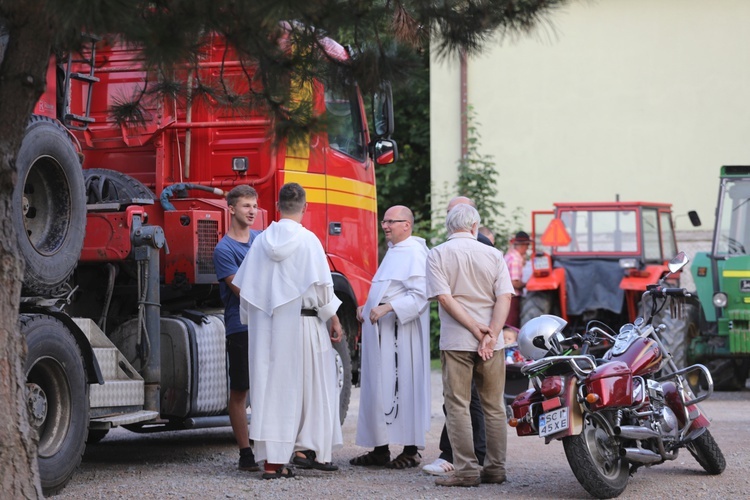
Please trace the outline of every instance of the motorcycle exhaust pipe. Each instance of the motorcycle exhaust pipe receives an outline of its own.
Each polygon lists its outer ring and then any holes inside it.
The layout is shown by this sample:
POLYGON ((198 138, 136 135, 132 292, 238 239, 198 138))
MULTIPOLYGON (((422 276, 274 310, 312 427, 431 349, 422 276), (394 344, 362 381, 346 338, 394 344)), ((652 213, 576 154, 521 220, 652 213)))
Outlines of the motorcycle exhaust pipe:
POLYGON ((648 450, 637 448, 623 448, 621 451, 621 456, 628 461, 643 464, 652 464, 658 462, 663 461, 663 457, 656 453, 648 450))
POLYGON ((615 434, 623 438, 641 440, 646 439, 655 438, 660 436, 658 432, 641 426, 619 426, 614 429, 615 434))

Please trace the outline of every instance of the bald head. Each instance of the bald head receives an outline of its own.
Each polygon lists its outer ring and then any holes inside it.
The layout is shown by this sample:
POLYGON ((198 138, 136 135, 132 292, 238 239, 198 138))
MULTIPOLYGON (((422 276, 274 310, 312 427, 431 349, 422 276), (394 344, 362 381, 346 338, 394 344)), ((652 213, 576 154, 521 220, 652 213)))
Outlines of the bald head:
POLYGON ((396 244, 410 237, 412 233, 414 218, 412 211, 407 207, 398 205, 390 208, 385 212, 381 226, 384 232, 386 240, 392 244, 396 244))
POLYGON ((467 197, 463 196, 456 196, 449 201, 446 212, 450 212, 456 205, 465 204, 469 205, 476 208, 475 202, 471 199, 467 197))

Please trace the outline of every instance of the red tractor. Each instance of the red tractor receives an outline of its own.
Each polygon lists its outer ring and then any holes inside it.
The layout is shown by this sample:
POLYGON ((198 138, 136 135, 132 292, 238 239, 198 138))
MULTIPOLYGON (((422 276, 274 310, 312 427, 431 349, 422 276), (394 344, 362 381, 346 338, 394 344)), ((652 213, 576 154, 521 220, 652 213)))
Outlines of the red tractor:
MULTIPOLYGON (((609 325, 620 325, 634 320, 639 312, 641 297, 648 284, 656 282, 668 272, 667 262, 678 252, 670 204, 619 201, 590 203, 556 203, 554 211, 540 211, 532 213, 532 272, 527 284, 521 307, 521 324, 542 314, 555 314, 567 320, 569 331, 582 332, 588 321, 598 319, 609 325)), ((670 338, 669 343, 678 364, 683 364, 686 353, 684 342, 670 338)), ((670 317, 660 316, 660 321, 671 321, 670 317)), ((683 329, 678 338, 685 337, 683 329)))
MULTIPOLYGON (((13 197, 13 218, 26 268, 19 322, 28 344, 26 371, 30 420, 39 435, 39 468, 45 494, 62 489, 80 462, 86 442, 98 441, 113 427, 122 426, 137 432, 228 426, 228 396, 223 315, 212 257, 214 247, 228 229, 229 215, 223 193, 241 183, 256 187, 262 212, 255 222, 260 229, 278 217, 274 204, 281 184, 294 181, 306 188, 309 205, 303 224, 318 235, 327 253, 336 292, 343 303, 339 312, 349 340, 337 345, 343 420, 358 367, 356 307, 365 301, 378 262, 375 164, 395 162, 397 149, 390 136, 394 124, 388 85, 374 102, 376 130, 369 132, 362 98, 355 83, 334 90, 318 80, 305 89, 317 114, 327 117, 327 130, 312 133, 304 144, 293 149, 273 137, 271 119, 257 112, 239 111, 205 92, 197 98, 198 86, 212 82, 241 93, 248 93, 254 65, 240 59, 223 38, 208 33, 202 41, 202 56, 194 66, 174 69, 187 91, 171 97, 154 94, 142 103, 142 124, 120 125, 110 116, 111 105, 122 98, 147 92, 147 83, 160 80, 146 69, 139 49, 110 39, 94 39, 86 52, 50 60, 46 92, 37 103, 17 158, 18 182, 13 197)), ((346 62, 349 53, 338 43, 326 38, 320 42, 328 57, 346 62)))

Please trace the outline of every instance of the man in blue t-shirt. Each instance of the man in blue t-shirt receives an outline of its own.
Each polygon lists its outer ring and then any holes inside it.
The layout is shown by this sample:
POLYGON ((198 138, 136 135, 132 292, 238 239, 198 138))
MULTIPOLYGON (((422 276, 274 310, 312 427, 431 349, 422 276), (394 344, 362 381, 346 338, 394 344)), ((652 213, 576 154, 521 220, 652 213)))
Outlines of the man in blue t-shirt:
POLYGON ((250 229, 254 222, 258 210, 257 193, 255 189, 247 185, 238 185, 227 194, 227 202, 230 215, 230 226, 226 234, 215 247, 213 258, 221 298, 225 306, 224 318, 229 369, 230 393, 228 408, 232 429, 240 451, 239 470, 259 471, 249 440, 246 407, 249 385, 248 348, 248 328, 240 322, 239 303, 240 288, 232 284, 232 280, 259 231, 250 229))

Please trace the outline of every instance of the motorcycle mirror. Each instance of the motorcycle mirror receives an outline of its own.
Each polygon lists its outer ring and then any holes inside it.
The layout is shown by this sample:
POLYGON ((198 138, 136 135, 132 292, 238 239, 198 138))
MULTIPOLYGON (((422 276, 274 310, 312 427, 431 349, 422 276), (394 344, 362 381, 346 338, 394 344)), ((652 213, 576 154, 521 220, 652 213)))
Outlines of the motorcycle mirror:
POLYGON ((682 269, 689 261, 689 259, 685 253, 686 252, 680 251, 674 258, 670 260, 668 264, 668 268, 671 275, 682 269))

